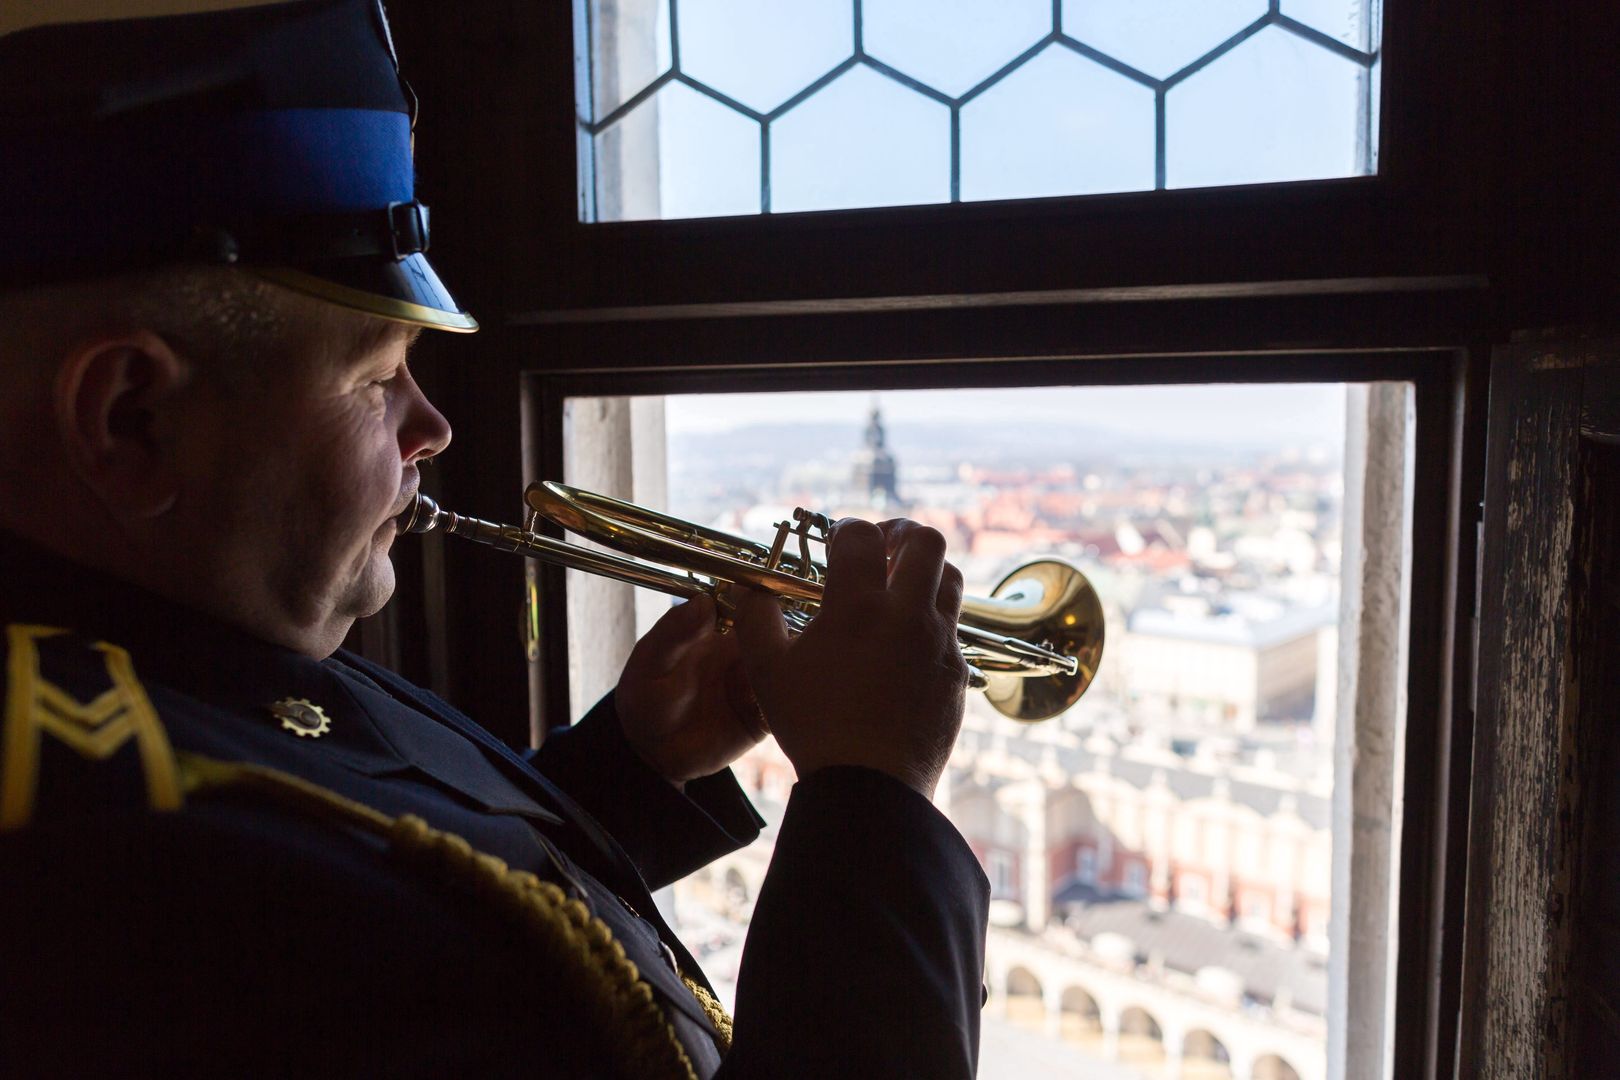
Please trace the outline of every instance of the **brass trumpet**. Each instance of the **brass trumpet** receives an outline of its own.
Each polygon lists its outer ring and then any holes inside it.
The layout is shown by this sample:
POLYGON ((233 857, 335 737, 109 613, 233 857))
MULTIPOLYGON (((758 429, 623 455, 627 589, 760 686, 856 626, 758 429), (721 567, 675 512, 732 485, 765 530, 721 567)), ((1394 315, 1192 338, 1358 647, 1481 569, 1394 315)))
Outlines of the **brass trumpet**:
MULTIPOLYGON (((421 494, 399 520, 400 532, 444 531, 492 547, 685 598, 712 595, 723 616, 730 606, 725 594, 733 583, 764 590, 778 597, 791 631, 803 630, 818 609, 826 567, 811 557, 810 544, 824 544, 832 522, 824 516, 796 508, 791 522, 779 522, 773 543, 766 545, 707 528, 624 501, 555 482, 529 484, 524 497, 529 510, 522 527, 490 522, 441 509, 431 498, 421 494), (624 555, 545 537, 535 531, 543 519, 624 555)), ((976 688, 983 690, 992 706, 1009 718, 1030 723, 1058 716, 1080 699, 1095 675, 1104 647, 1104 623, 1100 600, 1084 573, 1063 560, 1043 557, 1016 568, 999 583, 988 598, 964 597, 957 635, 976 688)))

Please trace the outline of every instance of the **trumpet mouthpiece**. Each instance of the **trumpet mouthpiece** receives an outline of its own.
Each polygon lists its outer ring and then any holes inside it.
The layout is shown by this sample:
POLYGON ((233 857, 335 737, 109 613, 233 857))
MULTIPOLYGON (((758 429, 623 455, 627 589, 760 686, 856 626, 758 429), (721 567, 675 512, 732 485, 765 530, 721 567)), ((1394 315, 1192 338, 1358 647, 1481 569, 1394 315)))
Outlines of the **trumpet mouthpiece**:
POLYGON ((403 533, 425 533, 431 531, 438 523, 442 513, 436 502, 428 496, 418 493, 405 511, 396 518, 398 532, 403 533))

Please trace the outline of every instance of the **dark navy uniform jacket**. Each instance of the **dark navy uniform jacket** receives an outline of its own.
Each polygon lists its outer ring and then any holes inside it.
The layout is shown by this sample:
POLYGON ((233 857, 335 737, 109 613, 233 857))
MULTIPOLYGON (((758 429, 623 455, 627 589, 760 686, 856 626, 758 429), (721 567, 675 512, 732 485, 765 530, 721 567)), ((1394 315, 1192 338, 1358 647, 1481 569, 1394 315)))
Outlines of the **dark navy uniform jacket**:
POLYGON ((675 789, 639 760, 624 738, 610 695, 574 728, 553 732, 532 760, 509 749, 440 699, 347 652, 320 662, 274 646, 0 535, 0 621, 7 635, 0 754, 0 1075, 321 1075, 582 1077, 604 1075, 599 1043, 579 1010, 577 989, 558 979, 488 907, 390 856, 376 839, 303 817, 250 794, 192 797, 167 807, 129 703, 147 700, 173 750, 275 767, 393 816, 408 812, 584 899, 637 965, 701 1076, 972 1076, 976 1062, 988 884, 964 841, 926 799, 884 774, 857 768, 825 769, 795 786, 753 919, 740 971, 733 1046, 722 1060, 709 1019, 679 975, 703 976, 659 915, 648 892, 755 838, 761 823, 728 771, 675 789), (318 738, 289 731, 267 706, 286 699, 310 701, 331 720, 318 738))

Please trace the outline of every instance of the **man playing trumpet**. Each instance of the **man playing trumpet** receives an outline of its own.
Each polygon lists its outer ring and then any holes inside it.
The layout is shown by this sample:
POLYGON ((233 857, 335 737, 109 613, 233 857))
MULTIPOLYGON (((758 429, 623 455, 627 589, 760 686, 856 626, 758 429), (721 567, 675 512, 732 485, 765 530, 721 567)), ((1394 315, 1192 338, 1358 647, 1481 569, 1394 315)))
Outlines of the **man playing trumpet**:
POLYGON ((617 1076, 971 1076, 976 1064, 987 884, 964 840, 928 802, 959 728, 967 673, 954 636, 963 587, 937 533, 909 522, 842 522, 831 536, 825 602, 810 629, 791 640, 771 597, 740 595, 735 636, 716 636, 707 600, 672 610, 637 647, 614 694, 531 756, 515 754, 439 698, 339 647, 354 621, 381 608, 395 584, 388 555, 423 462, 447 448, 452 431, 412 379, 407 351, 423 329, 474 330, 426 262, 428 219, 411 186, 410 107, 376 0, 109 2, 0 9, 0 614, 6 659, 0 750, 0 1057, 10 1075, 154 1073, 617 1076), (743 955, 735 1022, 718 1008, 698 966, 659 917, 648 893, 755 837, 761 824, 726 767, 769 729, 799 772, 743 955))

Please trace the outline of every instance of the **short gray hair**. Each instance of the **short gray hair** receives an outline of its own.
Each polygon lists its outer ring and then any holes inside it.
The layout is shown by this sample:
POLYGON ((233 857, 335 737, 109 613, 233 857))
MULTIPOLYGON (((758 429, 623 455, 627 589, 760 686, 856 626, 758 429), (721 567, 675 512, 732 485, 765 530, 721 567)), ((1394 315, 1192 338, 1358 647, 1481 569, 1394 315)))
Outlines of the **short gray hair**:
POLYGON ((323 307, 234 267, 186 265, 98 279, 0 293, 0 369, 54 363, 71 345, 91 335, 146 329, 163 336, 204 371, 219 378, 225 386, 244 388, 258 384, 257 374, 288 359, 288 353, 306 340, 310 322, 323 307))
POLYGON ((49 394, 59 363, 70 350, 97 337, 146 330, 160 335, 220 391, 238 398, 261 393, 275 370, 293 365, 333 323, 327 305, 263 281, 243 270, 220 266, 182 266, 94 280, 0 292, 0 485, 27 484, 33 448, 47 439, 49 394))

